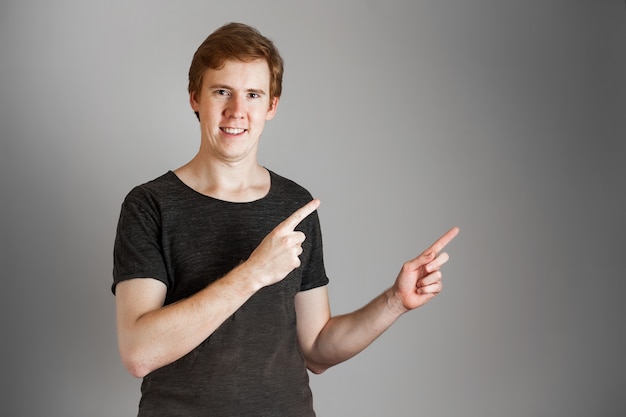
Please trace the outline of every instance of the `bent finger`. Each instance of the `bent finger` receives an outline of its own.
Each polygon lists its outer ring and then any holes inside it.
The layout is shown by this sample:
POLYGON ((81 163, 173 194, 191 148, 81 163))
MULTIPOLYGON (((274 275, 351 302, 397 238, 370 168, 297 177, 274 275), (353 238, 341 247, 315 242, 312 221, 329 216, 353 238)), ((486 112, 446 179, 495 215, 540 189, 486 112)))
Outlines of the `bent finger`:
POLYGON ((434 260, 426 265, 426 269, 428 272, 432 272, 440 269, 449 259, 449 255, 445 252, 442 253, 436 256, 434 260))
POLYGON ((422 278, 417 281, 416 286, 418 288, 422 287, 426 287, 428 286, 436 283, 442 281, 442 275, 441 271, 436 271, 422 278))
POLYGON ((416 288, 416 292, 419 294, 428 294, 437 295, 442 290, 443 286, 443 285, 442 281, 438 281, 434 283, 426 286, 418 287, 416 288))
POLYGON ((285 247, 300 246, 301 246, 304 241, 305 241, 306 237, 304 233, 299 231, 297 231, 287 234, 283 237, 282 241, 285 247))

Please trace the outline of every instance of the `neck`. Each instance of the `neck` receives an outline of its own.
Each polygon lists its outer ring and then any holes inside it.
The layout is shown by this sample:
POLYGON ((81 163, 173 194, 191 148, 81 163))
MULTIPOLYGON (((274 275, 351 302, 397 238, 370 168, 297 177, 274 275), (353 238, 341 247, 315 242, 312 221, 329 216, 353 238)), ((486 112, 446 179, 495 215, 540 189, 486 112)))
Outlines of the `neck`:
POLYGON ((243 162, 231 163, 208 161, 198 155, 187 164, 175 170, 176 175, 189 187, 202 194, 226 201, 237 202, 248 202, 260 199, 269 192, 270 184, 269 172, 255 161, 254 163, 243 162))

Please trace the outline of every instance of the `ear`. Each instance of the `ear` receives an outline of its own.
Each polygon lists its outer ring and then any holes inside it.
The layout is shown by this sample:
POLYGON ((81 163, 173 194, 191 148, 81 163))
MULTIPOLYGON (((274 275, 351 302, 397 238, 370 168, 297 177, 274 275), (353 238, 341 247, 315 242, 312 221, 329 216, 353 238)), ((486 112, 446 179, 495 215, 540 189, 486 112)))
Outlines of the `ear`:
POLYGON ((278 104, 279 102, 279 97, 273 97, 270 102, 270 106, 266 115, 266 121, 273 119, 276 113, 278 104))
POLYGON ((190 105, 194 112, 198 112, 199 102, 196 98, 196 94, 195 91, 192 91, 189 96, 190 105))

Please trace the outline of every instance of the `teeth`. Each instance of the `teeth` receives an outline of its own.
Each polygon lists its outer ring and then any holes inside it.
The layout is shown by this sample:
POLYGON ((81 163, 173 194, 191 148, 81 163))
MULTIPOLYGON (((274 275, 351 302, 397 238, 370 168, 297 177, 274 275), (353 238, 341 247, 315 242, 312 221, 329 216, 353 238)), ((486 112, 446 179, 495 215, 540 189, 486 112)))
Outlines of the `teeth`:
POLYGON ((234 128, 229 128, 226 127, 221 129, 226 133, 231 134, 240 134, 244 132, 245 130, 246 129, 234 128))

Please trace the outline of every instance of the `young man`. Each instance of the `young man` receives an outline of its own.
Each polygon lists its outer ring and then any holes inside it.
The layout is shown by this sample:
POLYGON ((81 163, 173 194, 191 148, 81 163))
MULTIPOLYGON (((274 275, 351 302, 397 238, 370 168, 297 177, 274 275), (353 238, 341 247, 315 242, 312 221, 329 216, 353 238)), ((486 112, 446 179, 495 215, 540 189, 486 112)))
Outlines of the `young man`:
POLYGON ((116 296, 118 340, 122 360, 132 375, 143 378, 139 416, 314 416, 307 368, 316 374, 359 353, 389 327, 402 314, 424 304, 441 291, 441 267, 449 258, 439 251, 458 233, 457 227, 450 230, 418 257, 404 264, 393 286, 362 308, 350 314, 331 317, 326 286, 328 282, 323 262, 321 232, 316 211, 320 203, 302 187, 259 165, 257 158, 258 144, 265 122, 274 118, 280 98, 283 67, 282 60, 273 43, 249 26, 233 23, 219 28, 204 41, 193 57, 189 75, 190 103, 200 122, 201 142, 197 155, 185 165, 130 191, 122 205, 114 252, 114 292, 116 296))

